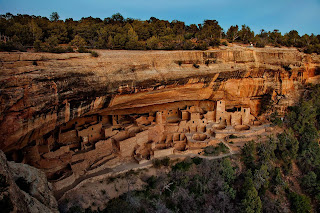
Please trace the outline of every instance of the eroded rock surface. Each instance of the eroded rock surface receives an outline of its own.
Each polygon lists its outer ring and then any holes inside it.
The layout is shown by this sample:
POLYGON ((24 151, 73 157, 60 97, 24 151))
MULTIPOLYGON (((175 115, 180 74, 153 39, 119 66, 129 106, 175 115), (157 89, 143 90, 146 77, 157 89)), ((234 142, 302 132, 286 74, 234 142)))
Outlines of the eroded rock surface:
POLYGON ((42 171, 25 164, 10 162, 7 161, 4 153, 0 150, 0 192, 1 212, 58 212, 58 207, 57 202, 53 196, 45 175, 42 171))

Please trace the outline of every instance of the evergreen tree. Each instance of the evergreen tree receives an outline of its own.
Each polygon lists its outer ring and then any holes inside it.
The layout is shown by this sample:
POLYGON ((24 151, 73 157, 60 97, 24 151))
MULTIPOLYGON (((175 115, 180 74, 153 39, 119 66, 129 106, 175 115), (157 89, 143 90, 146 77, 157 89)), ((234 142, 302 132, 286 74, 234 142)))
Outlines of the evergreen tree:
POLYGON ((254 32, 252 31, 251 30, 249 26, 243 25, 242 26, 242 27, 240 31, 239 32, 239 37, 242 41, 242 42, 246 44, 253 41, 254 37, 254 32))
POLYGON ((78 48, 82 48, 86 46, 87 44, 85 40, 85 38, 84 40, 81 36, 77 35, 76 35, 74 39, 70 42, 70 45, 75 46, 78 48))
POLYGON ((159 42, 160 42, 158 38, 155 36, 153 36, 146 41, 147 47, 149 49, 153 50, 158 49, 159 42))
POLYGON ((125 47, 127 48, 125 49, 139 49, 138 36, 137 34, 131 26, 127 34, 127 36, 128 40, 125 47))
POLYGON ((52 12, 52 14, 50 16, 50 20, 53 21, 58 21, 60 17, 57 12, 52 12))
POLYGON ((262 210, 262 205, 261 200, 258 194, 258 192, 254 186, 252 179, 250 177, 246 177, 245 179, 244 188, 244 196, 242 200, 241 201, 241 206, 242 212, 247 213, 260 213, 262 210))
POLYGON ((227 40, 228 38, 229 42, 233 42, 239 38, 239 29, 238 25, 234 25, 236 26, 231 26, 228 30, 226 36, 227 34, 227 40))

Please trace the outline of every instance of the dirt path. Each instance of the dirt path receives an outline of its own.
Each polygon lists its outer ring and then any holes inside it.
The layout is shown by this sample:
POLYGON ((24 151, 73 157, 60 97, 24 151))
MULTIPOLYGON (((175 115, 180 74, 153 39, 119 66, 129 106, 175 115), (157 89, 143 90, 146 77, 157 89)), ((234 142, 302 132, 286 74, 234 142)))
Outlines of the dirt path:
MULTIPOLYGON (((74 183, 69 186, 62 189, 54 192, 54 195, 57 200, 60 200, 63 196, 65 194, 69 191, 73 189, 83 182, 83 181, 91 179, 98 176, 110 174, 110 176, 114 174, 126 172, 132 170, 143 168, 151 167, 152 166, 152 162, 150 159, 150 161, 140 164, 139 164, 135 162, 130 162, 117 166, 113 168, 109 168, 102 170, 98 172, 87 175, 85 175, 77 179, 74 183)), ((172 159, 178 158, 195 157, 211 160, 227 157, 232 155, 236 153, 231 149, 229 145, 224 142, 223 142, 229 149, 229 153, 216 156, 205 156, 191 153, 187 154, 183 154, 177 155, 178 154, 169 155, 168 157, 172 159)))

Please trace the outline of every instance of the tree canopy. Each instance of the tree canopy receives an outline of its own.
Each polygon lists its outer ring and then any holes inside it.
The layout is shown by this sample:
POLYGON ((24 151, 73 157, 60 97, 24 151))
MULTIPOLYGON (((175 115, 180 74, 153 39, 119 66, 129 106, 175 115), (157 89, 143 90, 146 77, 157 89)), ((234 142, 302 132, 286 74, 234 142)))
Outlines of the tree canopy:
POLYGON ((183 22, 178 20, 168 21, 152 17, 148 20, 141 20, 130 18, 125 18, 119 13, 114 14, 110 17, 104 19, 89 17, 84 17, 77 21, 70 18, 61 21, 58 12, 53 12, 49 18, 39 16, 20 14, 14 15, 10 13, 0 15, 0 32, 1 36, 0 45, 0 50, 17 49, 23 49, 23 47, 29 47, 41 44, 43 47, 52 45, 49 41, 57 40, 57 45, 64 44, 68 44, 72 45, 71 41, 80 37, 84 40, 87 48, 114 49, 127 49, 134 50, 139 49, 143 50, 148 49, 183 50, 205 50, 211 46, 218 46, 222 43, 227 46, 227 41, 231 43, 236 42, 246 44, 252 43, 259 47, 263 47, 266 45, 295 47, 301 48, 307 53, 320 53, 320 35, 306 35, 301 36, 295 29, 283 35, 276 28, 273 32, 268 32, 262 29, 260 34, 255 34, 250 27, 244 24, 240 27, 236 25, 224 30, 219 24, 217 20, 205 20, 200 24, 193 24, 187 25, 183 22))

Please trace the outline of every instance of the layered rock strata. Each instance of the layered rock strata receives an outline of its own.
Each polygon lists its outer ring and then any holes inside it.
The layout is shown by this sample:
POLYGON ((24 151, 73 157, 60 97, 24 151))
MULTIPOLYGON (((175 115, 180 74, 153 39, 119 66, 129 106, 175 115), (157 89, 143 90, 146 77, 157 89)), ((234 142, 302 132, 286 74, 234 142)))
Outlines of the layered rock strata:
POLYGON ((306 55, 294 49, 274 48, 227 48, 217 50, 205 51, 98 51, 100 57, 94 58, 87 54, 74 53, 64 54, 34 53, 0 53, 1 68, 0 83, 1 94, 0 119, 0 147, 12 161, 28 163, 44 170, 51 179, 69 181, 95 169, 107 162, 116 164, 120 152, 120 157, 134 157, 139 160, 147 158, 151 155, 160 156, 169 154, 176 150, 184 150, 196 141, 206 141, 215 136, 210 129, 215 129, 214 134, 223 126, 244 131, 258 123, 261 103, 268 93, 280 115, 286 107, 295 103, 304 84, 318 82, 320 71, 320 57, 315 55, 306 55), (161 151, 161 141, 168 150, 154 153, 156 145, 161 151), (195 127, 186 124, 190 122, 207 122, 195 127), (222 101, 224 105, 221 110, 218 103, 222 101))

